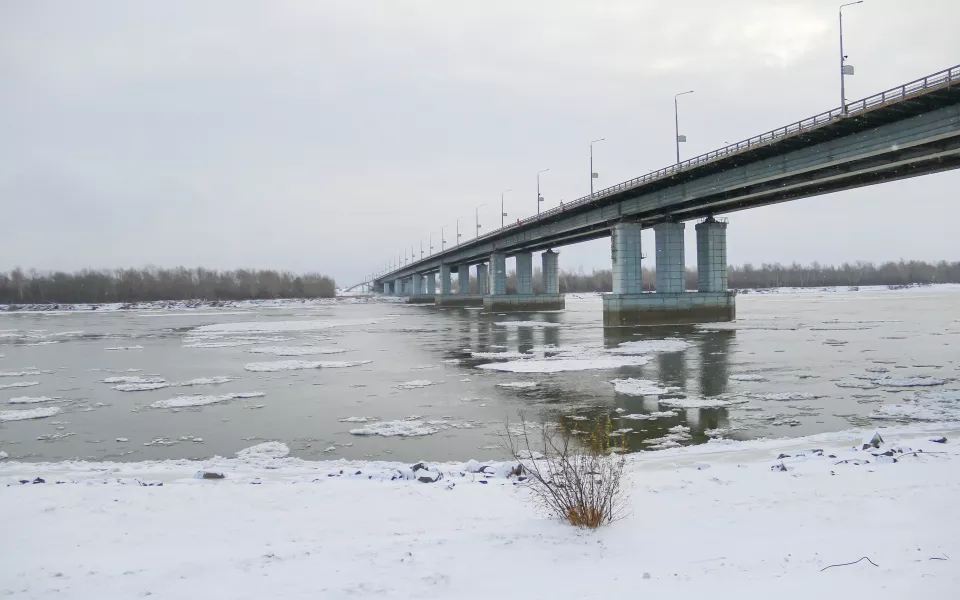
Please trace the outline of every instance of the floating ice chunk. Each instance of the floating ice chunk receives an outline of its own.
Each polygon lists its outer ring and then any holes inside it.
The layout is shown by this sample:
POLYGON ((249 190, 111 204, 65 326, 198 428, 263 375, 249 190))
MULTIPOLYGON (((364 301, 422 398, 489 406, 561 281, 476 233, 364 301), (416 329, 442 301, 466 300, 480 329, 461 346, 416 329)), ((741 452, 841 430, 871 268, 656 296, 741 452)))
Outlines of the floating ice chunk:
POLYGON ((248 398, 261 397, 265 395, 263 392, 243 392, 239 393, 231 393, 219 395, 189 395, 179 396, 165 400, 157 401, 149 405, 152 408, 178 408, 202 406, 231 400, 248 398))
POLYGON ((430 435, 443 430, 441 423, 437 422, 432 424, 419 420, 398 420, 394 421, 377 422, 358 429, 352 429, 348 432, 353 435, 362 436, 378 435, 386 437, 400 436, 403 437, 414 437, 430 435))
POLYGON ((620 343, 617 348, 605 350, 610 353, 623 354, 637 354, 663 352, 677 352, 685 350, 693 345, 685 340, 674 338, 668 338, 657 340, 639 340, 620 343))
POLYGON ((371 363, 372 361, 368 360, 354 361, 311 361, 287 360, 283 361, 249 363, 244 366, 245 370, 253 372, 276 372, 294 370, 329 368, 342 368, 353 367, 371 363))
POLYGON ((416 389, 438 384, 440 382, 436 382, 428 380, 415 380, 397 384, 396 387, 400 389, 416 389))
POLYGON ((165 388, 170 386, 172 384, 166 383, 126 383, 113 386, 112 389, 125 392, 147 391, 165 388))
MULTIPOLYGON (((7 458, 10 456, 4 451, 0 451, 0 460, 2 460, 7 458)), ((3 356, 1 355, 0 355, 1 358, 3 356)))
POLYGON ((499 387, 515 389, 529 389, 536 388, 539 384, 536 382, 513 382, 499 383, 495 386, 499 387))
POLYGON ((348 349, 311 346, 258 346, 260 347, 249 348, 246 352, 258 354, 268 354, 278 356, 299 356, 320 355, 346 353, 348 349))
POLYGON ((510 359, 517 359, 530 358, 530 354, 513 351, 504 351, 502 352, 471 352, 472 358, 479 359, 501 359, 505 360, 510 359))
POLYGON ((368 319, 366 320, 315 320, 250 322, 227 323, 207 325, 194 329, 192 333, 199 334, 207 333, 220 334, 243 333, 267 333, 305 331, 314 331, 340 327, 346 327, 377 324, 385 319, 368 319))
POLYGON ((768 381, 767 377, 757 374, 751 374, 738 374, 730 375, 729 378, 733 380, 740 381, 752 381, 759 382, 768 381))
POLYGON ((901 377, 886 375, 880 376, 861 376, 857 378, 870 381, 880 386, 893 387, 923 387, 944 385, 946 380, 925 375, 901 377))
POLYGON ((289 455, 290 451, 289 447, 283 443, 275 441, 271 441, 255 445, 241 450, 236 453, 237 457, 242 460, 254 460, 283 458, 289 455))
POLYGON ((24 420, 45 418, 57 415, 62 411, 59 407, 41 407, 32 409, 5 411, 0 411, 0 422, 17 421, 24 420))
POLYGON ((141 345, 136 345, 132 346, 128 346, 108 347, 104 350, 110 351, 114 351, 137 350, 141 350, 145 348, 141 345))
POLYGON ((461 359, 453 358, 455 359, 446 359, 442 360, 442 363, 447 364, 459 364, 462 362, 461 359))
POLYGON ((116 442, 123 443, 129 442, 129 438, 119 437, 117 439, 116 437, 116 442))
POLYGON ((924 421, 960 421, 960 390, 922 390, 900 397, 904 402, 900 404, 883 405, 879 407, 869 415, 872 419, 885 420, 924 421))
POLYGON ((110 377, 102 380, 103 383, 120 383, 143 384, 162 383, 166 383, 165 379, 161 377, 126 376, 117 376, 115 377, 110 377))
POLYGON ((669 406, 679 408, 720 408, 748 402, 750 400, 744 399, 727 399, 711 397, 709 398, 668 398, 659 400, 660 403, 669 406))
POLYGON ((352 416, 354 417, 349 417, 338 419, 339 422, 348 423, 363 423, 379 421, 379 417, 370 417, 352 416))
POLYGON ((750 397, 755 399, 769 401, 797 401, 817 399, 824 397, 822 395, 800 392, 780 392, 778 393, 760 393, 750 394, 750 397))
POLYGON ((839 381, 834 381, 835 385, 842 388, 867 389, 875 389, 877 386, 873 383, 868 381, 846 380, 837 380, 839 381))
POLYGON ((7 384, 0 384, 0 389, 6 389, 26 387, 34 386, 39 385, 39 382, 31 381, 20 381, 7 384))
POLYGON ((248 340, 228 340, 224 341, 211 341, 207 342, 201 341, 194 341, 183 345, 184 348, 215 348, 234 347, 246 345, 251 345, 257 343, 256 341, 248 340))
POLYGON ((21 371, 4 372, 0 372, 0 377, 11 377, 34 376, 45 374, 50 374, 52 371, 29 368, 21 371))
POLYGON ((508 328, 531 327, 539 328, 552 327, 560 327, 562 323, 557 323, 541 321, 507 321, 503 322, 495 322, 494 325, 496 326, 508 328))
POLYGON ((611 382, 615 387, 615 391, 622 394, 634 396, 660 395, 675 392, 680 388, 672 387, 662 387, 653 381, 641 379, 626 378, 624 379, 616 379, 611 382))
POLYGON ((212 385, 217 385, 227 383, 235 380, 238 378, 226 376, 214 376, 216 377, 202 378, 198 378, 177 383, 174 385, 181 386, 212 385))
POLYGON ((621 415, 617 418, 623 419, 640 420, 654 420, 664 418, 669 418, 676 417, 678 413, 671 411, 657 411, 649 413, 641 413, 621 415))
POLYGON ((575 358, 553 357, 542 359, 529 359, 479 365, 478 368, 497 371, 521 373, 552 373, 569 371, 597 370, 618 368, 624 366, 638 366, 646 364, 650 360, 644 357, 624 355, 613 357, 593 357, 575 358))
POLYGON ((55 400, 53 398, 44 396, 36 397, 20 396, 22 397, 15 397, 8 400, 8 404, 30 404, 47 402, 55 400))

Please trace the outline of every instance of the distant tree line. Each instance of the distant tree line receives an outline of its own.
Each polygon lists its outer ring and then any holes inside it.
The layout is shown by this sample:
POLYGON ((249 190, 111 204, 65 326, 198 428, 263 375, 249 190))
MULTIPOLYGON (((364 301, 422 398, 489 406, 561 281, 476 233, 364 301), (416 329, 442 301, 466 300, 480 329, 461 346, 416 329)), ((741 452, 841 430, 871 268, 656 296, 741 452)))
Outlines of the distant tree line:
MULTIPOLYGON (((902 260, 898 262, 886 262, 879 265, 871 262, 844 263, 840 265, 822 265, 815 262, 806 266, 796 263, 789 265, 763 263, 758 267, 751 264, 728 267, 728 287, 732 289, 758 289, 776 287, 808 287, 892 285, 947 283, 960 283, 960 262, 941 261, 936 263, 902 260)), ((561 271, 559 275, 561 292, 612 292, 612 272, 608 270, 595 270, 589 273, 561 271)), ((651 291, 655 289, 655 269, 642 268, 642 285, 644 290, 651 291)), ((697 270, 689 267, 686 271, 686 288, 694 291, 697 286, 697 270)), ((543 290, 541 269, 535 269, 533 280, 534 293, 539 293, 543 290)), ((514 293, 516 289, 516 276, 514 271, 509 271, 507 279, 507 293, 514 293)), ((476 282, 471 278, 470 292, 475 294, 476 282)))
POLYGON ((0 304, 81 303, 128 303, 161 300, 206 300, 210 301, 287 298, 326 298, 335 296, 335 283, 332 278, 315 273, 299 274, 269 270, 247 270, 219 271, 200 267, 192 269, 181 267, 168 269, 150 268, 141 269, 87 270, 72 273, 60 272, 40 273, 35 270, 27 272, 17 268, 7 273, 0 273, 0 304))

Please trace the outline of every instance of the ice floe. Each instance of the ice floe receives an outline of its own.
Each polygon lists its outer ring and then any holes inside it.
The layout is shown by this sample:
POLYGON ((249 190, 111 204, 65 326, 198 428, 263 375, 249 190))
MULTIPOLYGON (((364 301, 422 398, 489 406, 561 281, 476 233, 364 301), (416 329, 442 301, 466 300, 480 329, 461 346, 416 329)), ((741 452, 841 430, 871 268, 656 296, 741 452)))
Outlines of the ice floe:
POLYGON ((156 401, 149 405, 152 408, 179 408, 203 406, 236 399, 241 399, 259 397, 266 395, 262 392, 241 392, 239 393, 230 393, 218 395, 186 395, 178 396, 165 400, 156 401))
POLYGON ((749 402, 748 399, 709 397, 705 398, 663 398, 658 401, 662 404, 677 408, 721 408, 749 402))
POLYGON ((431 424, 421 420, 406 420, 401 420, 377 422, 368 425, 362 428, 348 430, 350 434, 360 436, 370 436, 377 435, 387 437, 401 436, 402 437, 416 437, 434 434, 442 430, 441 424, 439 422, 431 424))
POLYGON ((748 373, 746 374, 734 374, 729 376, 730 380, 742 381, 746 381, 761 382, 768 381, 767 377, 757 374, 752 374, 748 373))
POLYGON ((620 415, 616 418, 635 420, 652 420, 676 417, 677 413, 673 411, 656 411, 649 413, 641 413, 622 415, 620 415))
POLYGON ((62 410, 58 407, 39 407, 37 408, 20 410, 0 411, 0 422, 16 421, 33 419, 37 419, 49 417, 59 414, 62 410))
POLYGON ((857 379, 866 380, 880 386, 893 387, 923 387, 944 385, 946 380, 926 375, 897 377, 899 376, 882 375, 878 376, 858 376, 857 379))
POLYGON ((33 368, 29 368, 24 370, 18 371, 0 372, 0 377, 15 377, 34 376, 53 373, 48 370, 42 370, 33 368))
POLYGON ((922 390, 900 397, 901 403, 880 406, 870 414, 870 418, 881 420, 924 421, 960 421, 960 390, 922 390))
POLYGON ((333 354, 346 353, 348 349, 311 346, 261 346, 247 349, 247 353, 264 354, 268 354, 278 356, 304 356, 333 354))
POLYGON ((332 328, 371 325, 378 323, 385 319, 369 319, 365 320, 311 320, 289 321, 261 321, 225 323, 200 326, 190 333, 192 334, 274 333, 279 332, 312 331, 323 330, 332 328))
POLYGON ((501 359, 505 360, 512 359, 518 359, 529 358, 532 356, 527 353, 523 353, 515 351, 503 351, 501 352, 471 352, 471 357, 477 359, 501 359))
POLYGON ((554 327, 559 327, 563 325, 561 323, 557 323, 541 321, 505 321, 503 322, 495 322, 494 325, 500 327, 510 328, 531 327, 537 328, 554 327))
POLYGON ((173 384, 171 385, 182 386, 213 385, 223 384, 237 379, 236 377, 222 376, 214 376, 216 377, 198 378, 173 384))
POLYGON ((619 354, 637 354, 648 353, 677 352, 685 350, 693 345, 685 340, 674 338, 667 338, 656 340, 641 340, 624 342, 619 344, 618 347, 606 350, 607 352, 619 354))
POLYGON ((653 381, 641 379, 627 378, 613 380, 614 388, 617 393, 634 396, 662 395, 678 391, 680 388, 672 387, 663 387, 653 381))
POLYGON ((684 442, 691 441, 690 428, 683 425, 678 425, 668 429, 668 434, 664 436, 656 438, 650 438, 642 441, 644 444, 649 445, 651 450, 657 450, 678 447, 684 442))
POLYGON ((112 386, 112 389, 119 391, 125 392, 148 391, 166 388, 171 386, 173 384, 162 382, 164 383, 159 382, 155 383, 124 383, 112 386))
POLYGON ((346 423, 365 423, 379 421, 379 417, 372 417, 352 416, 338 419, 339 422, 346 423))
POLYGON ((823 397, 823 395, 814 394, 802 392, 778 392, 776 393, 756 393, 748 395, 753 399, 769 401, 797 401, 817 399, 823 397))
POLYGON ((108 347, 104 350, 111 351, 116 351, 137 350, 141 350, 145 348, 141 345, 136 345, 132 346, 128 346, 108 347))
POLYGON ((252 372, 275 372, 295 370, 329 368, 345 368, 359 366, 373 362, 369 360, 351 361, 313 361, 287 360, 281 361, 249 363, 244 366, 244 370, 252 372))
POLYGON ((271 441, 255 445, 238 451, 236 455, 239 459, 247 461, 255 460, 284 458, 289 455, 290 451, 289 447, 283 443, 275 441, 271 441))
POLYGON ((639 366, 649 363, 648 357, 629 355, 609 355, 603 348, 586 346, 555 347, 534 348, 535 352, 551 353, 541 358, 533 358, 479 365, 481 369, 520 373, 552 373, 568 371, 598 370, 615 368, 625 366, 639 366))
POLYGON ((529 389, 536 388, 539 384, 536 382, 528 382, 521 381, 519 382, 511 382, 499 383, 495 386, 500 387, 514 389, 529 389))
POLYGON ((101 383, 125 383, 145 384, 158 383, 167 383, 164 378, 156 376, 116 376, 103 379, 101 383))
POLYGON ((8 401, 9 404, 31 404, 49 402, 55 400, 54 398, 44 396, 36 397, 20 396, 22 397, 18 397, 10 398, 8 401))
POLYGON ((19 381, 6 384, 0 384, 0 389, 9 389, 14 388, 29 387, 39 385, 39 382, 33 381, 19 381))
POLYGON ((428 386, 435 385, 442 382, 436 382, 429 380, 411 380, 413 381, 404 382, 396 385, 397 388, 402 389, 414 389, 423 388, 428 386))

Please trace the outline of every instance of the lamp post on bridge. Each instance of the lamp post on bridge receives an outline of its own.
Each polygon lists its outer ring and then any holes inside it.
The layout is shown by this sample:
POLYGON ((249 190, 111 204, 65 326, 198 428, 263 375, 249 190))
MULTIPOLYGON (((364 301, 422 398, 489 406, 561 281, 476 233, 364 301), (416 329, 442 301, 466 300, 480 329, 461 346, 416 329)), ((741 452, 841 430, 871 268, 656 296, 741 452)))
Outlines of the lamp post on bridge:
POLYGON ((540 211, 540 204, 544 202, 543 198, 540 194, 540 174, 550 171, 549 167, 548 169, 544 169, 537 172, 537 214, 539 217, 540 211))
POLYGON ((676 163, 679 164, 680 160, 679 144, 682 142, 686 142, 686 136, 681 136, 679 133, 678 108, 678 96, 688 94, 695 92, 692 89, 675 95, 675 134, 676 138, 675 142, 676 148, 676 163))
POLYGON ((440 231, 441 239, 441 252, 444 252, 445 242, 444 230, 446 226, 442 226, 440 231))
POLYGON ((848 114, 845 96, 845 75, 854 75, 854 69, 853 65, 846 65, 845 63, 847 56, 844 54, 843 47, 842 12, 842 8, 862 3, 864 0, 857 0, 859 1, 842 4, 839 8, 839 26, 840 54, 841 108, 842 115, 848 114))
POLYGON ((504 208, 504 197, 505 193, 512 191, 512 189, 508 189, 501 192, 501 228, 505 227, 504 226, 504 220, 507 215, 504 208))
POLYGON ((432 256, 432 252, 434 248, 432 241, 432 237, 436 232, 431 232, 429 238, 429 255, 432 256))
POLYGON ((458 215, 456 222, 456 245, 458 246, 460 242, 461 235, 459 231, 459 220, 464 217, 458 215))
POLYGON ((601 139, 594 140, 590 142, 590 196, 593 197, 594 189, 593 180, 598 178, 598 173, 594 172, 593 167, 593 144, 601 141, 605 141, 605 138, 599 138, 601 139))
POLYGON ((476 206, 475 209, 475 239, 479 238, 479 232, 481 227, 479 223, 479 208, 484 206, 487 204, 483 203, 476 206))

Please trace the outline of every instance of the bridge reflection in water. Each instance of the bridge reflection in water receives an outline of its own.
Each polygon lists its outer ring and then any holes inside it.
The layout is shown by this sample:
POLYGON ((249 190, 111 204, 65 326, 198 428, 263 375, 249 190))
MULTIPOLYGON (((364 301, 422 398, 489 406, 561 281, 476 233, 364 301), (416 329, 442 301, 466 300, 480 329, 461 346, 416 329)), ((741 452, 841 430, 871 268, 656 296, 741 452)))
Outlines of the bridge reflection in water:
MULTIPOLYGON (((465 368, 491 362, 490 358, 470 359, 468 351, 537 353, 551 356, 551 349, 568 350, 572 347, 587 347, 599 352, 616 348, 625 342, 672 339, 683 340, 690 344, 686 349, 670 352, 643 352, 649 359, 648 364, 622 366, 604 370, 565 371, 554 373, 501 373, 483 370, 483 375, 505 382, 514 380, 537 381, 538 387, 525 389, 493 387, 502 399, 507 418, 516 420, 516 411, 522 411, 528 421, 551 422, 579 436, 597 420, 609 418, 627 450, 633 451, 702 443, 719 435, 736 439, 736 432, 726 431, 729 427, 728 408, 690 406, 725 395, 729 385, 729 357, 736 344, 736 330, 713 331, 698 329, 693 326, 631 327, 604 328, 567 323, 559 313, 542 313, 524 318, 558 324, 554 326, 524 326, 506 327, 495 324, 510 317, 456 310, 459 336, 447 357, 460 359, 465 368), (669 388, 670 392, 659 395, 630 395, 616 391, 612 380, 626 378, 641 379, 651 383, 648 387, 669 388), (655 418, 644 418, 655 413, 655 418)), ((444 312, 453 318, 452 311, 444 312)))

